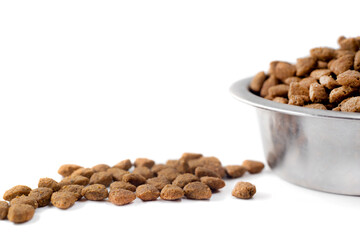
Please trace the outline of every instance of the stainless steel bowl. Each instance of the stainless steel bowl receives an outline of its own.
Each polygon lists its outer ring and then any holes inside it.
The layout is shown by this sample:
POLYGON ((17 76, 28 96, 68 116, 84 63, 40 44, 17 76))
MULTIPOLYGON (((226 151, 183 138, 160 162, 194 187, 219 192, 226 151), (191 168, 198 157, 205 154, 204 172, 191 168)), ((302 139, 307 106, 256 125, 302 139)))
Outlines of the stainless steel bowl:
POLYGON ((230 89, 233 96, 238 100, 256 107, 262 139, 263 147, 266 159, 273 172, 282 178, 294 184, 313 189, 327 192, 350 195, 360 195, 360 113, 348 113, 325 110, 312 109, 273 102, 260 97, 254 94, 249 91, 249 84, 252 78, 248 78, 234 83, 230 89))

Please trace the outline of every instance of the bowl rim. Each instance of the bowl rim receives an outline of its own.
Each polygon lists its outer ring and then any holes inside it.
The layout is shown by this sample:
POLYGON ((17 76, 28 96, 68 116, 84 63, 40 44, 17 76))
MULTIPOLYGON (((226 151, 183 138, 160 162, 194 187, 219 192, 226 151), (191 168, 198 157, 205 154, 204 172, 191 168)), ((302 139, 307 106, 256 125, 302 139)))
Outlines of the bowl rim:
POLYGON ((230 90, 231 94, 238 100, 242 102, 253 106, 257 108, 298 116, 304 116, 322 118, 332 118, 354 120, 360 120, 360 113, 341 112, 328 110, 314 109, 297 106, 280 103, 265 99, 253 93, 249 90, 249 86, 251 81, 253 77, 248 77, 241 80, 237 81, 231 85, 230 90))

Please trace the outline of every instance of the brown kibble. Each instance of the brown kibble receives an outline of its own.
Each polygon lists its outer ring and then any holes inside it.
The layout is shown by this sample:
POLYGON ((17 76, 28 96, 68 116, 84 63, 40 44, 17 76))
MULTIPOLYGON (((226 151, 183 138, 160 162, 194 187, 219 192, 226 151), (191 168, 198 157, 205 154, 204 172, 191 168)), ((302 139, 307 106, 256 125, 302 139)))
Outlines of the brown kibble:
POLYGON ((8 213, 9 205, 8 203, 4 201, 0 201, 0 220, 2 220, 6 218, 8 213))
POLYGON ((109 165, 105 164, 100 164, 93 166, 92 169, 95 173, 99 172, 103 172, 108 170, 110 167, 109 165))
POLYGON ((309 92, 310 100, 315 103, 319 103, 320 102, 325 101, 328 99, 328 95, 324 87, 324 86, 321 85, 317 83, 312 83, 310 86, 309 92))
POLYGON ((119 206, 131 203, 132 202, 136 199, 136 194, 128 190, 122 189, 117 189, 113 191, 110 191, 109 196, 109 201, 114 204, 119 206))
POLYGON ((186 161, 187 162, 191 160, 199 159, 199 158, 203 157, 203 155, 198 153, 183 153, 180 159, 182 159, 186 161))
POLYGON ((171 167, 176 169, 178 166, 179 162, 180 161, 175 159, 171 159, 166 161, 166 166, 171 167))
MULTIPOLYGON (((339 49, 337 49, 336 52, 336 59, 331 60, 329 63, 332 61, 342 57, 346 55, 349 55, 354 57, 355 56, 355 52, 354 51, 339 49)), ((328 64, 329 68, 331 64, 328 64)))
POLYGON ((264 97, 268 95, 268 90, 269 88, 278 84, 278 80, 273 76, 271 76, 267 79, 266 79, 260 91, 260 96, 264 97))
POLYGON ((95 172, 90 179, 89 185, 96 184, 101 184, 107 187, 109 187, 113 180, 113 177, 111 173, 107 172, 95 172))
POLYGON ((154 161, 147 158, 137 158, 134 163, 135 167, 142 167, 140 166, 144 167, 151 168, 153 167, 155 163, 154 161))
POLYGON ((322 61, 326 61, 326 62, 334 58, 335 56, 335 49, 326 47, 317 47, 319 48, 314 48, 310 50, 310 55, 315 58, 322 61))
POLYGON ((299 95, 293 95, 289 97, 289 101, 288 104, 291 105, 300 106, 304 106, 307 102, 311 101, 310 100, 309 96, 299 95))
POLYGON ((172 183, 174 185, 182 188, 186 185, 191 182, 195 182, 200 180, 199 179, 198 177, 194 175, 189 173, 185 173, 185 174, 178 175, 172 183))
POLYGON ((82 168, 81 166, 73 164, 66 164, 62 165, 58 170, 58 173, 64 177, 70 176, 74 171, 80 168, 82 168))
POLYGON ((270 61, 269 67, 269 71, 268 69, 269 75, 275 75, 275 71, 276 65, 280 62, 278 61, 272 61, 271 63, 270 61))
POLYGON ((91 177, 94 173, 93 169, 89 168, 80 168, 76 170, 69 176, 82 176, 90 179, 91 177))
POLYGON ((138 186, 136 189, 136 196, 142 200, 145 201, 153 201, 157 199, 160 195, 160 193, 158 189, 154 186, 149 184, 145 184, 138 186))
POLYGON ((323 61, 317 61, 317 65, 316 68, 321 69, 327 69, 328 67, 328 63, 323 61))
POLYGON ((160 197, 161 199, 166 200, 176 200, 180 199, 184 196, 184 192, 183 189, 177 186, 169 184, 168 184, 161 190, 160 197))
POLYGON ((186 197, 190 199, 202 200, 206 200, 211 198, 212 194, 211 189, 205 184, 201 182, 191 182, 184 187, 184 192, 186 197))
POLYGON ((131 163, 130 159, 126 159, 126 160, 121 161, 115 165, 114 164, 114 168, 117 168, 127 171, 132 167, 132 163, 131 163))
POLYGON ((21 195, 23 196, 18 196, 10 201, 10 205, 22 204, 26 204, 31 206, 35 209, 38 208, 38 204, 36 199, 34 197, 30 196, 29 196, 21 195))
POLYGON ((94 201, 100 201, 106 199, 108 196, 109 195, 107 190, 105 186, 101 184, 94 184, 83 188, 81 192, 81 195, 85 197, 86 199, 94 201))
POLYGON ((128 190, 134 192, 136 191, 136 186, 133 185, 127 182, 120 181, 116 181, 116 182, 111 183, 110 187, 110 191, 113 191, 117 189, 123 189, 128 190))
POLYGON ((128 171, 118 168, 112 167, 114 168, 107 169, 109 170, 105 171, 111 174, 114 181, 121 181, 124 175, 129 173, 128 171))
POLYGON ((146 181, 147 184, 150 184, 154 186, 160 191, 161 191, 166 185, 171 183, 166 177, 162 176, 158 177, 156 177, 148 179, 146 181))
POLYGON ((250 89, 255 92, 259 93, 261 89, 265 80, 266 80, 266 75, 263 71, 258 73, 253 77, 253 78, 250 84, 250 89))
POLYGON ((348 70, 338 75, 336 80, 340 85, 352 87, 360 87, 360 72, 353 70, 348 70))
POLYGON ((54 192, 51 197, 51 201, 52 205, 60 209, 67 209, 74 205, 74 204, 77 200, 77 198, 75 194, 71 192, 54 192))
POLYGON ((201 182, 205 184, 212 190, 218 190, 224 187, 225 185, 225 181, 219 178, 213 177, 207 177, 205 176, 200 178, 201 182))
POLYGON ((354 70, 360 71, 360 51, 357 51, 354 58, 354 70))
POLYGON ((26 196, 30 193, 31 189, 31 188, 28 187, 23 185, 18 185, 6 191, 3 196, 3 199, 7 201, 11 201, 14 198, 18 196, 24 195, 26 196))
POLYGON ((76 176, 71 176, 63 178, 59 183, 60 186, 62 187, 66 185, 81 185, 85 186, 89 184, 89 179, 80 175, 76 176))
POLYGON ((195 170, 195 175, 199 178, 206 176, 215 177, 221 178, 220 177, 218 174, 211 170, 207 168, 203 167, 197 167, 195 170))
POLYGON ((310 75, 310 77, 315 78, 317 80, 321 78, 323 76, 330 76, 332 72, 331 70, 327 69, 317 69, 313 71, 312 71, 310 75))
POLYGON ((47 206, 50 202, 51 197, 53 193, 53 190, 49 188, 45 188, 41 187, 40 188, 34 189, 30 192, 28 196, 30 196, 37 200, 38 206, 38 207, 42 207, 47 206))
POLYGON ((288 77, 290 78, 286 78, 283 82, 288 85, 289 85, 293 82, 300 82, 302 79, 298 77, 288 77))
POLYGON ((304 105, 304 107, 309 108, 316 109, 327 110, 327 107, 326 109, 325 105, 317 103, 312 104, 304 105))
POLYGON ((360 112, 360 97, 354 97, 347 99, 347 101, 341 104, 340 109, 341 107, 341 111, 346 112, 360 112))
POLYGON ((60 189, 60 184, 56 181, 54 179, 48 178, 40 178, 39 183, 38 181, 38 185, 39 189, 41 187, 46 187, 52 189, 54 193, 60 189))
POLYGON ((296 76, 305 76, 311 72, 317 65, 317 59, 313 57, 307 57, 303 58, 299 58, 297 59, 296 68, 296 76))
POLYGON ((7 217, 9 220, 10 221, 16 223, 22 223, 31 220, 35 212, 35 210, 31 205, 25 204, 17 204, 10 206, 7 217))
POLYGON ((283 97, 277 97, 272 100, 272 101, 285 104, 288 104, 288 99, 283 97))
POLYGON ((77 198, 77 200, 80 200, 82 198, 82 194, 81 193, 84 187, 85 186, 79 185, 66 185, 62 187, 59 191, 60 192, 70 192, 74 193, 77 198))
POLYGON ((175 180, 174 179, 180 174, 175 168, 166 168, 158 172, 158 175, 159 177, 162 176, 166 178, 171 182, 175 180))
POLYGON ((199 159, 200 162, 202 167, 204 167, 214 172, 222 178, 226 176, 225 170, 222 166, 222 165, 219 159, 215 157, 203 157, 199 159))
POLYGON ((336 88, 331 91, 329 95, 329 102, 331 103, 335 103, 340 102, 346 98, 350 97, 350 96, 357 90, 348 86, 342 86, 337 88, 336 88))
POLYGON ((278 84, 280 85, 273 86, 268 89, 268 94, 273 97, 286 97, 288 96, 289 86, 285 84, 278 84))
POLYGON ((359 43, 356 38, 346 38, 348 39, 344 39, 339 42, 340 48, 344 50, 347 50, 355 52, 359 50, 359 43))
POLYGON ((237 182, 232 192, 232 195, 235 197, 242 199, 249 199, 253 197, 256 192, 256 187, 252 184, 248 182, 237 182))
POLYGON ((238 178, 244 175, 244 174, 247 170, 244 166, 238 165, 229 165, 225 167, 226 173, 228 177, 234 178, 238 178))
POLYGON ((330 76, 324 76, 320 77, 319 81, 321 85, 322 85, 328 89, 332 90, 333 89, 337 87, 339 87, 339 85, 337 81, 335 80, 330 76))
POLYGON ((315 78, 311 77, 308 77, 303 79, 299 82, 300 84, 300 85, 307 88, 308 89, 309 89, 311 84, 316 83, 317 83, 317 80, 315 78))
POLYGON ((158 172, 166 168, 169 168, 170 166, 163 164, 155 164, 151 169, 152 173, 153 172, 156 176, 158 172))
POLYGON ((249 173, 254 174, 258 173, 262 171, 265 165, 261 162, 252 160, 246 160, 242 163, 242 167, 243 165, 249 173))
POLYGON ((122 179, 122 181, 127 182, 137 187, 138 186, 144 184, 146 181, 146 179, 142 176, 138 174, 130 173, 129 174, 125 174, 122 179))
POLYGON ((150 178, 154 177, 154 175, 152 171, 148 168, 143 166, 138 166, 140 167, 136 167, 133 171, 134 174, 138 174, 143 176, 143 177, 147 179, 150 178))
POLYGON ((277 79, 284 80, 289 77, 291 77, 295 75, 296 71, 296 67, 293 65, 287 62, 278 62, 275 67, 275 76, 277 79))
POLYGON ((352 67, 353 67, 354 61, 354 56, 352 55, 346 55, 339 58, 332 63, 330 67, 330 70, 336 74, 337 75, 338 75, 348 70, 352 67))
POLYGON ((290 85, 288 94, 289 100, 291 96, 295 96, 300 95, 308 96, 309 94, 309 89, 305 86, 298 82, 294 82, 290 84, 290 85))

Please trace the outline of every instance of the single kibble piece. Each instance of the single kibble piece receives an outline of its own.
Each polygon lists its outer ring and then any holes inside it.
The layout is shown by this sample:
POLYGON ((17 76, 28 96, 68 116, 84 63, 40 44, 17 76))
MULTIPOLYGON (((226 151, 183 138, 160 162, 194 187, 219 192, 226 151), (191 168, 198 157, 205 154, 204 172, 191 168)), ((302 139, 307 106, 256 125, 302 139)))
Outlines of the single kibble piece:
POLYGON ((287 78, 284 80, 282 81, 286 84, 289 85, 293 82, 300 82, 302 79, 298 77, 291 77, 287 78))
POLYGON ((156 176, 158 172, 166 168, 169 168, 169 166, 164 164, 155 164, 151 169, 152 173, 153 172, 156 176))
POLYGON ((324 76, 320 77, 319 81, 321 85, 322 85, 328 89, 332 90, 333 89, 337 87, 339 87, 339 83, 330 76, 324 76))
POLYGON ((354 70, 360 71, 360 51, 359 51, 355 54, 354 61, 354 70))
POLYGON ((300 82, 292 82, 290 85, 288 95, 289 99, 292 96, 302 95, 307 96, 309 95, 309 89, 301 84, 300 82))
POLYGON ((214 172, 221 178, 225 177, 226 173, 225 174, 225 169, 223 168, 221 163, 219 159, 215 157, 203 157, 198 160, 201 164, 201 166, 206 168, 214 172))
POLYGON ((289 97, 289 101, 288 103, 289 105, 302 106, 306 104, 306 103, 310 101, 310 97, 309 96, 301 95, 293 95, 289 97))
POLYGON ((333 72, 337 75, 338 75, 348 70, 352 67, 353 67, 354 59, 354 55, 345 55, 335 60, 330 66, 330 70, 333 72))
POLYGON ((60 209, 67 209, 74 205, 74 204, 77 200, 77 198, 75 194, 71 192, 54 192, 51 197, 51 201, 52 205, 60 209))
POLYGON ((62 165, 58 170, 58 173, 64 177, 70 176, 74 171, 80 168, 82 168, 81 166, 73 164, 66 164, 62 165))
POLYGON ((142 166, 138 167, 136 167, 133 171, 132 173, 141 175, 145 178, 147 179, 150 178, 154 177, 154 174, 149 168, 142 166))
POLYGON ((93 169, 89 168, 81 168, 76 170, 70 175, 73 176, 79 176, 79 175, 90 179, 91 177, 94 173, 93 169))
POLYGON ((49 188, 45 188, 41 187, 42 188, 38 188, 34 189, 30 192, 28 196, 30 196, 36 199, 37 203, 38 203, 38 207, 42 207, 47 206, 50 202, 51 197, 53 193, 53 190, 49 188))
POLYGON ((123 189, 128 190, 134 192, 136 191, 136 186, 133 185, 127 182, 120 181, 116 181, 116 182, 111 183, 110 187, 110 191, 112 191, 118 189, 123 189))
POLYGON ((285 84, 278 84, 280 85, 273 86, 268 89, 268 94, 272 97, 286 97, 288 96, 289 86, 285 84))
POLYGON ((309 108, 316 109, 327 110, 326 106, 322 104, 319 104, 316 103, 312 104, 304 105, 304 107, 309 108))
POLYGON ((296 76, 304 76, 310 73, 317 65, 317 59, 313 57, 307 57, 303 58, 299 58, 297 59, 296 68, 296 76))
POLYGON ((80 200, 82 197, 81 193, 83 188, 85 187, 81 185, 66 185, 62 187, 59 191, 60 192, 70 192, 74 193, 77 198, 77 200, 80 200))
POLYGON ((190 199, 203 200, 210 199, 212 195, 211 189, 205 184, 201 182, 194 182, 187 184, 184 188, 184 192, 186 197, 190 199))
POLYGON ((126 159, 126 160, 121 161, 115 165, 114 164, 114 168, 118 168, 126 171, 130 169, 132 167, 132 163, 131 163, 130 159, 126 159))
POLYGON ((260 72, 254 76, 250 84, 250 89, 255 92, 260 92, 261 88, 263 85, 264 81, 265 81, 267 76, 266 75, 263 71, 261 72, 260 72))
POLYGON ((180 199, 184 196, 184 192, 182 188, 179 187, 174 185, 169 184, 165 186, 164 187, 161 191, 160 196, 161 199, 166 200, 176 200, 180 199))
POLYGON ((95 173, 98 172, 102 172, 107 171, 110 167, 109 165, 105 164, 100 164, 93 166, 92 169, 95 173))
POLYGON ((251 160, 245 160, 242 164, 242 166, 246 168, 246 169, 249 173, 254 174, 261 172, 265 166, 262 162, 251 160))
POLYGON ((95 172, 90 179, 89 185, 96 184, 101 184, 107 187, 112 183, 113 179, 113 177, 111 173, 107 172, 95 172))
POLYGON ((128 190, 122 189, 117 189, 113 191, 110 191, 109 196, 109 201, 114 204, 119 206, 128 204, 132 202, 136 199, 136 194, 128 190))
POLYGON ((155 161, 145 158, 137 158, 134 163, 135 167, 137 167, 144 166, 142 167, 152 168, 154 166, 155 162, 155 161))
POLYGON ((41 187, 51 188, 53 191, 54 192, 58 191, 61 188, 59 183, 53 179, 49 178, 40 178, 39 183, 38 181, 38 185, 39 189, 41 187))
POLYGON ((126 174, 130 173, 129 172, 125 170, 118 168, 112 167, 114 168, 107 169, 109 170, 105 171, 111 174, 114 181, 121 181, 123 176, 126 174))
POLYGON ((25 204, 17 204, 10 206, 7 217, 9 220, 10 221, 16 223, 22 223, 31 220, 35 212, 35 210, 31 205, 25 204))
POLYGON ((317 83, 312 83, 310 86, 309 92, 310 100, 315 103, 326 101, 328 99, 328 95, 325 89, 325 87, 317 83))
POLYGON ((238 178, 244 175, 245 172, 247 171, 245 167, 240 165, 229 165, 225 167, 226 173, 228 177, 233 178, 238 178))
POLYGON ((324 61, 328 61, 334 58, 335 56, 335 49, 326 47, 317 47, 319 48, 314 48, 310 50, 310 55, 313 57, 317 58, 319 60, 324 61))
POLYGON ((202 157, 203 157, 203 155, 198 153, 183 153, 180 159, 185 160, 186 162, 190 162, 188 161, 198 159, 202 157))
POLYGON ((204 176, 206 177, 201 177, 201 182, 205 184, 212 190, 218 190, 226 186, 224 180, 221 179, 216 177, 210 177, 204 176))
POLYGON ((63 178, 59 183, 60 186, 62 187, 66 185, 81 185, 85 186, 89 184, 89 179, 83 176, 79 175, 77 176, 71 176, 63 178))
POLYGON ((181 188, 182 188, 186 185, 191 182, 195 182, 200 180, 199 179, 198 177, 194 175, 189 173, 185 173, 185 174, 178 175, 174 181, 173 180, 172 184, 181 188))
POLYGON ((360 112, 360 97, 354 97, 347 99, 347 101, 343 103, 344 102, 342 102, 340 107, 342 112, 360 112))
POLYGON ((288 99, 283 97, 275 97, 272 101, 280 103, 287 104, 288 103, 288 99))
POLYGON ((145 201, 151 201, 155 200, 160 196, 160 192, 159 191, 155 186, 148 184, 144 184, 139 186, 138 186, 136 190, 136 196, 142 200, 145 201))
POLYGON ((248 182, 237 182, 232 192, 232 195, 235 197, 242 199, 248 199, 252 198, 255 193, 256 193, 256 187, 250 183, 248 182))
POLYGON ((158 176, 162 176, 166 178, 171 182, 175 180, 174 179, 180 174, 175 168, 169 168, 171 167, 167 168, 166 168, 158 172, 158 176))
POLYGON ((332 72, 331 70, 327 69, 317 69, 313 71, 312 71, 310 75, 310 77, 315 78, 317 80, 321 78, 319 77, 326 76, 330 76, 332 72))
POLYGON ((340 102, 345 99, 351 96, 357 89, 347 86, 343 86, 336 88, 331 91, 329 95, 329 102, 332 103, 336 103, 340 102))
POLYGON ((3 196, 3 199, 7 201, 11 201, 14 198, 18 196, 24 195, 26 196, 30 193, 31 189, 31 188, 28 187, 23 185, 18 185, 6 191, 3 196))
POLYGON ((276 64, 275 71, 275 76, 277 79, 284 80, 289 77, 291 77, 295 75, 296 71, 296 67, 293 65, 289 63, 285 62, 279 62, 276 64))
POLYGON ((86 199, 94 201, 100 201, 106 199, 108 196, 108 192, 105 186, 101 184, 94 184, 83 188, 81 192, 81 195, 85 197, 86 199))
POLYGON ((122 181, 127 182, 135 186, 138 186, 144 184, 146 181, 146 179, 142 176, 138 174, 130 173, 129 174, 125 174, 122 179, 122 181))
POLYGON ((338 75, 336 80, 340 85, 352 87, 360 87, 360 72, 359 72, 355 70, 348 70, 338 75))
POLYGON ((180 160, 175 159, 177 160, 173 159, 168 160, 166 162, 166 166, 171 167, 176 169, 178 167, 179 161, 180 160))
POLYGON ((260 96, 264 97, 268 95, 268 91, 270 87, 277 85, 279 81, 277 80, 279 79, 275 78, 272 74, 268 79, 266 79, 260 91, 260 96))
POLYGON ((0 201, 0 220, 2 220, 6 218, 8 213, 9 205, 8 203, 4 201, 0 201))
POLYGON ((220 176, 218 174, 211 170, 207 168, 203 167, 197 167, 195 170, 195 175, 199 178, 203 177, 204 176, 216 177, 220 178, 220 176))
POLYGON ((346 38, 344 39, 339 41, 340 48, 345 50, 349 50, 350 51, 355 52, 359 50, 359 43, 356 38, 346 38))
POLYGON ((19 196, 11 200, 10 203, 11 207, 12 205, 21 204, 26 204, 31 206, 35 209, 38 208, 38 204, 36 199, 34 197, 30 196, 29 196, 21 195, 23 196, 19 196))
POLYGON ((158 177, 156 177, 148 179, 146 181, 147 184, 150 184, 154 186, 160 191, 166 186, 166 185, 171 183, 168 179, 162 176, 158 177))

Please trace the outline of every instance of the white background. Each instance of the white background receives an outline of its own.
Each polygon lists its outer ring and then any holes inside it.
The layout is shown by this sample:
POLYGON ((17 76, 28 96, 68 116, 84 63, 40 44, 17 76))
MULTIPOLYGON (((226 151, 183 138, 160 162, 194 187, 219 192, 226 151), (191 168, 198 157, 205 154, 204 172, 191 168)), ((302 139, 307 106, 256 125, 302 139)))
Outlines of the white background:
MULTIPOLYGON (((185 151, 196 152, 218 157, 225 164, 238 164, 248 158, 264 161, 255 110, 238 102, 230 96, 228 89, 232 82, 266 69, 271 60, 295 61, 297 57, 306 56, 310 48, 323 45, 335 47, 338 35, 359 36, 359 3, 355 1, 283 1, 88 1, 47 1, 0 1, 0 193, 15 185, 24 184, 35 188, 40 177, 50 177, 60 180, 57 170, 62 163, 74 163, 90 167, 99 163, 115 164, 125 158, 147 157, 160 162, 177 158, 185 151)), ((234 199, 230 193, 237 180, 226 181, 227 185, 209 201, 143 202, 138 199, 128 206, 118 207, 106 202, 82 202, 65 211, 50 207, 38 209, 33 220, 25 224, 15 225, 7 221, 0 221, 0 236, 35 237, 42 239, 75 238, 160 239, 237 239, 273 239, 355 238, 358 232, 359 198, 318 192, 291 185, 278 178, 268 168, 260 175, 246 175, 241 179, 255 183, 258 192, 251 201, 234 199)))

